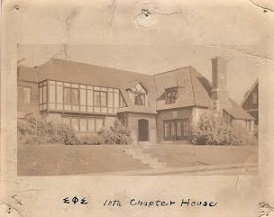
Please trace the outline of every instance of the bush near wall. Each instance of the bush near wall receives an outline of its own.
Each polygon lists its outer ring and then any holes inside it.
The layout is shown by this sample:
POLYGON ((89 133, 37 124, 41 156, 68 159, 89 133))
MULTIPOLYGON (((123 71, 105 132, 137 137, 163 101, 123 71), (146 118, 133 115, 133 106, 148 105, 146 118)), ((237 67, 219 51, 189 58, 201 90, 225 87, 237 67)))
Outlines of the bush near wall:
POLYGON ((68 125, 51 121, 47 122, 45 118, 40 115, 29 115, 26 119, 18 120, 18 124, 17 128, 18 134, 18 140, 19 144, 53 144, 60 143, 69 145, 78 143, 78 139, 72 127, 68 125))
POLYGON ((114 126, 107 130, 104 129, 97 133, 92 134, 84 136, 79 136, 70 125, 60 123, 53 121, 46 121, 46 118, 40 115, 31 115, 23 120, 18 120, 18 125, 17 129, 18 133, 18 140, 19 144, 54 144, 79 145, 89 145, 112 144, 131 144, 130 130, 122 125, 119 120, 115 120, 114 126))
POLYGON ((106 144, 129 144, 132 142, 131 133, 130 129, 122 125, 120 121, 117 118, 114 123, 114 126, 111 126, 109 130, 103 130, 98 133, 100 135, 104 138, 105 145, 106 144))
POLYGON ((209 110, 201 115, 197 126, 192 127, 191 133, 191 137, 192 143, 200 145, 256 145, 258 142, 256 138, 252 135, 250 135, 244 127, 240 126, 233 126, 226 123, 224 119, 213 111, 209 110))

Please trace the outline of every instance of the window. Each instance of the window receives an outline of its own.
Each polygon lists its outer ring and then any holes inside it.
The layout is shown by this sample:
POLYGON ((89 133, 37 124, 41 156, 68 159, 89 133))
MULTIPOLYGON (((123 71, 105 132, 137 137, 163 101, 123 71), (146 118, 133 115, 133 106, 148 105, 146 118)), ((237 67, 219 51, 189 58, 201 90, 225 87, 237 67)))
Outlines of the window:
POLYGON ((86 118, 82 117, 75 117, 65 116, 67 117, 63 117, 63 123, 72 126, 73 129, 77 132, 86 133, 99 132, 104 126, 104 120, 103 118, 87 117, 86 118))
POLYGON ((253 92, 252 97, 252 103, 255 105, 257 105, 258 101, 258 96, 257 92, 253 92))
MULTIPOLYGON (((138 83, 134 86, 126 90, 128 94, 130 99, 134 105, 143 106, 147 106, 147 92, 144 88, 140 83, 138 83)), ((120 107, 122 107, 126 106, 120 92, 120 107)))
POLYGON ((134 104, 137 105, 144 106, 145 104, 145 94, 143 93, 133 93, 134 95, 134 104))
POLYGON ((170 104, 175 103, 175 102, 177 98, 177 90, 173 90, 171 91, 167 91, 166 94, 166 104, 170 104))
POLYGON ((181 137, 182 136, 182 132, 181 121, 177 121, 177 127, 176 125, 177 131, 176 133, 178 137, 181 137))
POLYGON ((31 100, 31 88, 29 87, 19 87, 18 90, 18 99, 19 103, 28 104, 30 104, 31 100))
POLYGON ((164 122, 164 138, 168 138, 170 135, 170 131, 169 122, 164 122))
POLYGON ((107 92, 101 92, 101 105, 102 107, 106 107, 107 105, 107 92))
POLYGON ((47 99, 48 95, 47 90, 48 92, 47 85, 47 81, 42 81, 44 82, 40 82, 39 85, 39 108, 42 112, 42 110, 46 110, 47 108, 47 102, 48 104, 47 99))
POLYGON ((187 137, 189 134, 189 126, 188 119, 184 119, 183 122, 183 136, 187 137))
MULTIPOLYGON (((94 113, 115 114, 120 106, 126 106, 120 92, 117 88, 93 86, 78 84, 56 81, 48 80, 50 81, 44 81, 39 83, 39 102, 40 110, 44 110, 48 108, 52 110, 59 111, 89 113, 94 113)), ((30 102, 30 89, 25 91, 18 88, 18 101, 30 102), (25 94, 22 92, 28 92, 25 94), (23 96, 27 94, 28 96, 23 96)))
POLYGON ((94 91, 94 105, 100 107, 107 107, 107 92, 99 91, 94 91))
POLYGON ((69 104, 75 105, 79 105, 79 89, 75 88, 73 88, 65 87, 64 90, 64 100, 65 104, 71 105, 69 104))
POLYGON ((165 120, 163 124, 164 124, 164 140, 169 141, 184 140, 188 139, 189 135, 189 120, 187 119, 175 119, 173 120, 165 120))

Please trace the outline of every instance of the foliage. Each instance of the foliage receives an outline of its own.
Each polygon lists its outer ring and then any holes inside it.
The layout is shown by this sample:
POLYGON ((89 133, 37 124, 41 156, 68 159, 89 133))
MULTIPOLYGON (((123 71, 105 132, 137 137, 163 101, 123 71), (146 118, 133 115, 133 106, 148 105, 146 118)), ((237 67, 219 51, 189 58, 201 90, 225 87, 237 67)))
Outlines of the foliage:
POLYGON ((257 144, 257 140, 254 136, 250 135, 244 127, 236 125, 237 126, 231 125, 226 123, 225 120, 214 112, 209 110, 201 115, 197 126, 192 127, 191 134, 192 141, 194 144, 203 145, 253 145, 257 144))
POLYGON ((104 144, 104 140, 105 141, 103 137, 100 135, 96 133, 93 134, 84 136, 79 138, 79 143, 77 144, 82 145, 97 145, 104 144))
POLYGON ((74 130, 71 126, 63 123, 59 123, 55 121, 47 121, 46 118, 40 115, 32 115, 23 120, 18 120, 18 129, 17 127, 18 135, 18 140, 20 144, 55 144, 57 143, 69 145, 89 145, 112 144, 131 144, 130 130, 122 125, 119 120, 115 120, 114 126, 107 130, 105 128, 98 133, 88 134, 84 136, 79 136, 74 130))
POLYGON ((114 126, 110 127, 110 129, 108 130, 103 130, 99 132, 99 135, 103 135, 102 136, 104 139, 105 144, 130 144, 132 141, 131 136, 131 132, 129 128, 122 125, 120 121, 117 118, 114 123, 114 126))
POLYGON ((20 143, 27 144, 45 144, 49 143, 53 144, 57 143, 61 143, 69 145, 77 144, 78 140, 76 135, 74 131, 70 126, 65 124, 52 121, 47 122, 45 118, 40 115, 32 115, 23 120, 18 120, 18 128, 17 126, 18 134, 18 139, 20 143))

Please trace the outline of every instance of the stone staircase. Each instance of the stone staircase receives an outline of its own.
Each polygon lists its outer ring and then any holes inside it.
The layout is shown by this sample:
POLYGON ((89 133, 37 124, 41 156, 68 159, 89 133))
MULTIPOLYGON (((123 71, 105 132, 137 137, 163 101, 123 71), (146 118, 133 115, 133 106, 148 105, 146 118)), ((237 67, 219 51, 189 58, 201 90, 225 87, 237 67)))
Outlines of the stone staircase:
POLYGON ((141 161, 144 164, 146 164, 150 166, 151 168, 156 169, 165 168, 167 167, 167 163, 163 162, 160 162, 157 158, 153 157, 152 157, 148 154, 143 151, 146 148, 143 148, 140 146, 136 147, 132 147, 128 149, 125 150, 125 153, 130 156, 137 160, 141 161))

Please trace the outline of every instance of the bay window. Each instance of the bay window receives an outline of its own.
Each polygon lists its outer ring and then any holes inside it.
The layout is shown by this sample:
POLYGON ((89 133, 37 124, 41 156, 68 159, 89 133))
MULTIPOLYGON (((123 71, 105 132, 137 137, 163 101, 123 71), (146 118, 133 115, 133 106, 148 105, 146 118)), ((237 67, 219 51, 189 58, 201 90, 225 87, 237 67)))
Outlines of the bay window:
POLYGON ((39 83, 40 103, 40 110, 44 110, 48 108, 50 110, 55 111, 85 113, 90 113, 115 114, 118 108, 127 106, 118 88, 110 88, 95 86, 79 84, 75 84, 66 82, 52 81, 44 81, 39 83))

